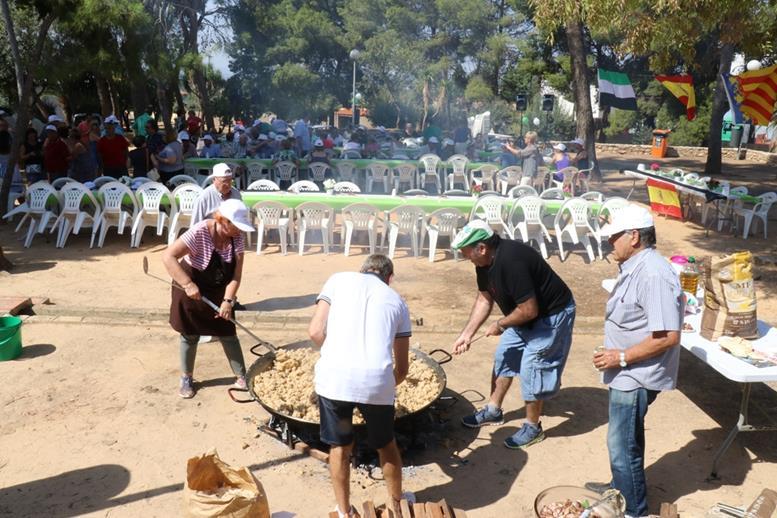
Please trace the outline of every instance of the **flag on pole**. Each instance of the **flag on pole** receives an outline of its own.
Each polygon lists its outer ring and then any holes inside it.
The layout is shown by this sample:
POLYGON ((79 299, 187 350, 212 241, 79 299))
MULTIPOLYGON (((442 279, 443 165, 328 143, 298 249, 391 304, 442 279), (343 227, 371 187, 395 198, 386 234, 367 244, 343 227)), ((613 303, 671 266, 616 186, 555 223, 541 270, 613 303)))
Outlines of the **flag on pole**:
POLYGON ((600 68, 598 70, 599 102, 601 106, 608 106, 624 110, 637 110, 636 96, 628 77, 625 73, 605 70, 600 68))
POLYGON ((692 76, 685 74, 681 75, 657 75, 656 78, 665 87, 686 107, 687 120, 691 121, 695 118, 696 110, 695 94, 692 76))
POLYGON ((651 207, 651 210, 659 214, 674 217, 679 219, 683 219, 682 210, 678 194, 675 186, 669 183, 648 178, 646 183, 651 207))
POLYGON ((777 64, 764 68, 746 72, 738 76, 739 87, 742 96, 741 107, 743 114, 751 119, 755 124, 768 125, 775 109, 775 102, 777 102, 777 64))
POLYGON ((745 119, 740 106, 739 98, 741 98, 738 82, 736 77, 732 76, 728 73, 722 73, 721 77, 732 115, 732 124, 743 124, 745 119))

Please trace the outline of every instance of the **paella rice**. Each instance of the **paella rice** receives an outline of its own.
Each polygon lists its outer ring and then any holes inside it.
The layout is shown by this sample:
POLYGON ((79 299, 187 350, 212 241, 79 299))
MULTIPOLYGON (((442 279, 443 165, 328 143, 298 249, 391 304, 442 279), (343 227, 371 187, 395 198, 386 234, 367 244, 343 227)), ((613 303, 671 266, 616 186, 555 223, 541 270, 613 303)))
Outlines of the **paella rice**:
MULTIPOLYGON (((265 405, 281 413, 298 419, 315 422, 319 422, 319 408, 314 386, 314 366, 320 356, 319 352, 308 349, 285 350, 279 349, 272 368, 256 375, 252 381, 255 394, 265 405)), ((432 402, 443 388, 443 382, 433 368, 420 359, 411 351, 409 357, 409 369, 405 381, 396 387, 396 418, 420 410, 432 402)), ((354 423, 363 423, 363 419, 357 410, 354 416, 354 423)))

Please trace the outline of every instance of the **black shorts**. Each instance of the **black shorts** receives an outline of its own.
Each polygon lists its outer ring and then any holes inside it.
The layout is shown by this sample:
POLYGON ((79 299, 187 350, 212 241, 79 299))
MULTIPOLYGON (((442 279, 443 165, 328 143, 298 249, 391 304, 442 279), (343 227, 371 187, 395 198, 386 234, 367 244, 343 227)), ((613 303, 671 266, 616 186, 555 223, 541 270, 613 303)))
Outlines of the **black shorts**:
POLYGON ((366 422, 368 446, 374 449, 380 449, 391 443, 394 438, 393 428, 394 424, 394 405, 377 405, 331 400, 318 395, 320 415, 320 437, 323 442, 332 446, 346 446, 352 443, 354 439, 352 417, 354 408, 358 408, 366 422))

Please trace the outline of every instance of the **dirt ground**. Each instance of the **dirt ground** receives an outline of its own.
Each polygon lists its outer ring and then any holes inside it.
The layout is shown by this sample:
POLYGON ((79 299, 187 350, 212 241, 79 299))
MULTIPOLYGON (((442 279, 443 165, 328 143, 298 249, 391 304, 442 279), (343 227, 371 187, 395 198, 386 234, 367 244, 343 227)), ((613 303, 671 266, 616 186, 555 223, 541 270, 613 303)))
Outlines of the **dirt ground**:
MULTIPOLYGON (((200 383, 196 398, 184 401, 177 396, 178 356, 176 335, 165 322, 170 289, 141 273, 141 257, 148 256, 152 271, 164 276, 160 258, 163 240, 147 233, 140 250, 128 249, 129 236, 108 235, 104 249, 88 249, 88 234, 71 237, 66 248, 58 250, 41 236, 25 251, 8 224, 0 227, 0 244, 17 267, 12 274, 0 273, 0 294, 48 297, 53 304, 39 306, 23 327, 25 350, 20 359, 0 364, 0 516, 63 516, 166 517, 182 515, 186 459, 215 448, 228 464, 248 466, 264 485, 275 517, 323 517, 334 505, 325 464, 290 449, 257 429, 268 417, 258 404, 233 404, 225 389, 232 381, 226 360, 217 342, 200 346, 195 376, 200 383)), ((617 274, 617 265, 607 260, 588 264, 581 247, 562 263, 555 252, 548 261, 571 286, 578 305, 578 322, 561 392, 547 407, 543 423, 548 439, 523 451, 508 451, 500 443, 518 428, 525 412, 516 388, 506 401, 506 425, 474 431, 463 428, 458 420, 483 402, 495 339, 482 340, 468 353, 445 365, 449 394, 458 398, 454 405, 434 413, 421 442, 405 452, 405 486, 422 501, 444 498, 473 517, 531 516, 535 496, 552 485, 608 480, 606 444, 607 394, 590 362, 592 350, 600 344, 605 293, 599 283, 617 274)), ((659 395, 647 418, 647 470, 651 509, 656 513, 661 502, 676 502, 683 517, 702 517, 713 503, 746 504, 777 479, 777 441, 767 433, 744 434, 737 438, 719 466, 720 481, 706 482, 713 453, 736 421, 740 388, 683 350, 678 390, 659 395)), ((303 340, 314 297, 331 272, 356 269, 367 255, 363 248, 347 259, 340 254, 324 255, 315 247, 304 256, 282 256, 274 244, 263 254, 247 253, 240 298, 249 310, 237 316, 263 338, 281 346, 303 340)), ((395 288, 406 298, 415 321, 413 343, 425 350, 448 347, 467 317, 475 292, 473 266, 439 252, 434 263, 412 257, 404 246, 397 252, 395 288)), ((760 318, 776 322, 777 250, 773 239, 742 239, 726 233, 706 232, 699 225, 657 218, 659 249, 666 256, 678 253, 703 255, 747 248, 757 256, 756 281, 760 318)), ((734 183, 749 182, 756 193, 775 189, 775 171, 739 162, 729 168, 734 183)), ((379 470, 354 472, 353 501, 386 501, 379 470)), ((611 171, 603 184, 592 186, 608 195, 626 195, 633 182, 611 171)), ((765 411, 777 416, 777 393, 764 384, 754 387, 753 400, 765 411)), ((638 157, 606 156, 601 160, 610 171, 635 166, 638 157)), ((252 361, 250 337, 240 334, 247 362, 252 361)), ((645 188, 638 183, 632 199, 646 201, 645 188)))

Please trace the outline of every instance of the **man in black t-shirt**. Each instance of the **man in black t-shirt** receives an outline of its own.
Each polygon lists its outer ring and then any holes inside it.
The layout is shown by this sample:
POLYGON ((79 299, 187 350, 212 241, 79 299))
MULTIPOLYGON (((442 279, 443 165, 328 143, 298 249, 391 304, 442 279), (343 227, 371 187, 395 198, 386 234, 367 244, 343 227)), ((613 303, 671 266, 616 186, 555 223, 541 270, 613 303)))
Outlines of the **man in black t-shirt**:
POLYGON ((476 220, 469 223, 454 239, 453 246, 476 266, 478 293, 468 321, 453 345, 453 354, 462 354, 469 349, 473 336, 490 315, 494 301, 505 316, 488 325, 485 336, 501 336, 495 354, 489 402, 483 409, 461 420, 464 425, 472 428, 503 423, 502 402, 515 376, 520 378, 522 394, 526 404, 526 423, 513 435, 504 441, 508 448, 522 448, 543 440, 544 436, 540 421, 543 401, 555 395, 559 390, 561 377, 570 348, 575 315, 575 304, 571 291, 534 248, 516 241, 502 240, 484 221, 476 220))

